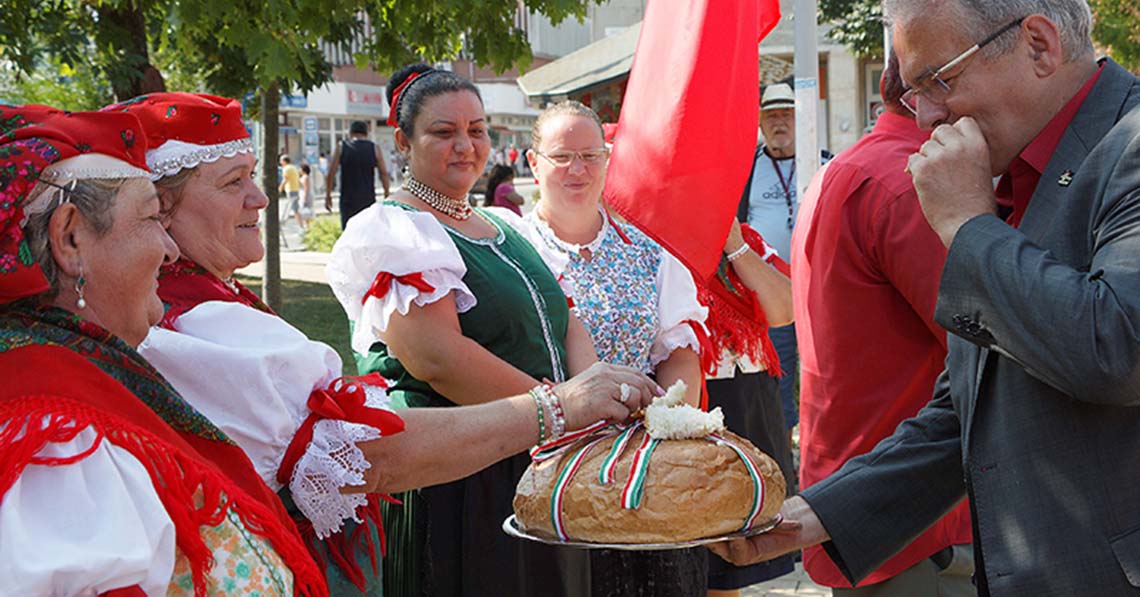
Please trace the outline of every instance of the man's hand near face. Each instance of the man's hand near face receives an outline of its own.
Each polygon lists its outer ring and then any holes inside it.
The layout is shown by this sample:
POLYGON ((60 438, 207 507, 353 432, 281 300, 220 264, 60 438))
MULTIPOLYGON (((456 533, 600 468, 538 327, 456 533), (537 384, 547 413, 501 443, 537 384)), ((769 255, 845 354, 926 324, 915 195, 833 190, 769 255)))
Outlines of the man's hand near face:
POLYGON ((978 215, 998 213, 990 168, 989 151, 984 137, 976 122, 970 117, 962 117, 952 125, 941 125, 934 130, 930 139, 921 147, 919 152, 910 156, 907 168, 911 174, 924 215, 945 246, 949 247, 960 227, 967 221, 978 215))

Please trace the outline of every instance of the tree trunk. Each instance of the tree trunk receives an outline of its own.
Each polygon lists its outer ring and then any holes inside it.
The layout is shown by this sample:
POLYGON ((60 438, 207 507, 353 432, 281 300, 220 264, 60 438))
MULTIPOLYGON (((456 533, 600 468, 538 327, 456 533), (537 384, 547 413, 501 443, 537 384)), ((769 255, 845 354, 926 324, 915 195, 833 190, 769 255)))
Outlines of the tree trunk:
POLYGON ((272 84, 263 90, 261 98, 262 140, 262 184, 269 201, 265 211, 265 243, 266 247, 265 270, 263 279, 262 298, 271 309, 280 313, 281 305, 280 236, 279 201, 277 159, 279 131, 279 102, 280 92, 277 84, 272 84))
POLYGON ((123 101, 146 93, 166 91, 165 84, 161 73, 149 61, 149 54, 145 14, 141 8, 133 3, 124 3, 120 8, 102 7, 99 12, 99 41, 111 50, 107 55, 114 56, 116 63, 105 69, 117 101, 123 101))

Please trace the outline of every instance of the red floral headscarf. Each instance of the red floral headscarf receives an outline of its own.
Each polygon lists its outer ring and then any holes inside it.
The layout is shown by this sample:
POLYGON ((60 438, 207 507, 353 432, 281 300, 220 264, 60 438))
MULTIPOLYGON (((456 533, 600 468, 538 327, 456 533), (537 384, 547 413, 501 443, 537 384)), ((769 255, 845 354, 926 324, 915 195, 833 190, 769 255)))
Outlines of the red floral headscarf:
POLYGON ((152 172, 152 181, 176 174, 184 169, 191 168, 223 158, 253 151, 250 135, 243 122, 241 105, 237 100, 212 95, 181 92, 162 92, 143 95, 102 109, 107 112, 125 112, 139 117, 147 137, 147 162, 152 172))
MULTIPOLYGON (((139 120, 133 115, 90 112, 69 112, 41 105, 12 106, 0 104, 0 304, 42 293, 49 289, 48 281, 33 257, 24 235, 25 209, 29 197, 39 181, 50 176, 64 161, 81 156, 100 155, 111 159, 109 163, 120 165, 116 170, 134 175, 146 169, 145 155, 146 144, 139 120)), ((107 178, 106 170, 90 172, 76 169, 69 172, 69 178, 107 178)))

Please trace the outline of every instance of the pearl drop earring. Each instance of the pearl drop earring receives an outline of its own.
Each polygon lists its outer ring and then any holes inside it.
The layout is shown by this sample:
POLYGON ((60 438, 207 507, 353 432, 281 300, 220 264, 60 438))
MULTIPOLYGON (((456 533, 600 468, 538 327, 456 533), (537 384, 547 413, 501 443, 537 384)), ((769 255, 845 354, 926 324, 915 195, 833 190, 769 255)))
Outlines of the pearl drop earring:
POLYGON ((85 309, 87 305, 84 294, 84 289, 87 283, 85 276, 83 275, 82 266, 80 266, 80 272, 75 284, 75 290, 78 297, 76 303, 77 309, 85 309))

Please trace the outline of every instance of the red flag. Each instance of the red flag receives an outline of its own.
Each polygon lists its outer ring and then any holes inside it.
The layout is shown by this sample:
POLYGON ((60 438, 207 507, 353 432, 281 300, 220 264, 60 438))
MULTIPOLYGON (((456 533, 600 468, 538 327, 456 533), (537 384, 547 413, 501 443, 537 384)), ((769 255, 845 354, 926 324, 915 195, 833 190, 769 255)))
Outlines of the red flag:
POLYGON ((624 99, 604 194, 609 205, 683 261, 700 281, 714 274, 750 170, 756 144, 759 99, 758 42, 780 21, 779 0, 650 0, 647 7, 624 99))

